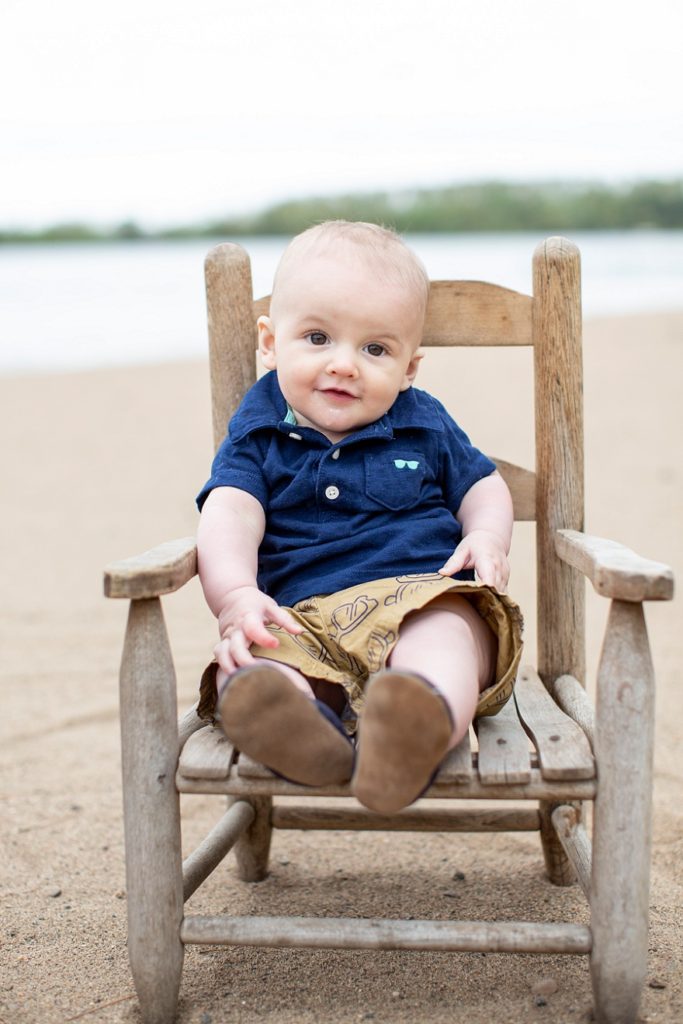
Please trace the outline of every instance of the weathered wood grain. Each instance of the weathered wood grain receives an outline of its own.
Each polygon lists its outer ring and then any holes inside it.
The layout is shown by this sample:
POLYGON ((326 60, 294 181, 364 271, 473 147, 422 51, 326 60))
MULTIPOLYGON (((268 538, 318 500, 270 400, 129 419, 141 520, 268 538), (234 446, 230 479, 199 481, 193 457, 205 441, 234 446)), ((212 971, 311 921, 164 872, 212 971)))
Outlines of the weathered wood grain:
POLYGON ((234 748, 221 728, 213 725, 206 725, 188 738, 181 752, 178 768, 179 773, 188 778, 224 779, 228 777, 234 756, 234 748))
POLYGON ((104 592, 106 597, 113 598, 144 599, 157 597, 176 591, 191 579, 197 572, 196 540, 193 536, 163 543, 141 554, 107 564, 104 571, 104 592))
POLYGON ((559 709, 536 673, 528 666, 524 666, 520 671, 513 695, 520 719, 535 745, 538 752, 541 774, 547 780, 589 779, 595 777, 595 763, 590 746, 583 732, 576 723, 559 709))
POLYGON ((517 465, 498 458, 492 457, 496 464, 498 471, 505 481, 512 495, 514 514, 515 521, 534 521, 536 517, 536 480, 535 473, 517 465))
POLYGON ((555 808, 552 814, 552 824, 556 831, 559 840, 572 865, 586 897, 590 901, 590 891, 592 858, 591 843, 585 828, 580 820, 576 808, 568 805, 563 805, 555 808))
POLYGON ((538 672, 547 687, 562 674, 569 673, 580 679, 585 678, 585 619, 583 582, 556 556, 554 540, 557 529, 583 530, 584 493, 580 265, 579 249, 565 239, 551 238, 537 246, 533 261, 533 330, 534 344, 536 453, 538 672))
POLYGON ((473 776, 472 756, 469 730, 457 746, 448 753, 441 766, 434 781, 433 788, 455 783, 460 784, 469 782, 473 776))
POLYGON ((594 939, 591 967, 597 1019, 608 1024, 635 1021, 647 967, 652 785, 654 733, 654 679, 642 603, 612 601, 597 680, 595 751, 599 766, 599 784, 594 813, 591 923, 594 939))
POLYGON ((495 785, 509 783, 523 784, 529 781, 531 773, 529 740, 519 720, 515 704, 512 699, 494 716, 485 716, 475 721, 479 747, 478 766, 479 779, 483 785, 495 785))
POLYGON ((356 949, 392 949, 585 954, 591 950, 591 930, 583 925, 525 922, 471 922, 337 918, 217 917, 189 916, 184 919, 181 935, 184 943, 356 949))
POLYGON ((273 807, 272 826, 279 829, 318 830, 389 831, 481 832, 487 831, 537 831, 539 827, 538 813, 534 808, 488 809, 474 808, 442 809, 414 807, 389 816, 380 815, 361 807, 321 807, 284 804, 273 807))
MULTIPOLYGON (((597 779, 555 780, 543 779, 539 768, 533 766, 533 757, 529 782, 525 784, 503 784, 483 785, 474 770, 468 782, 455 782, 433 786, 428 795, 433 799, 521 800, 526 801, 549 800, 555 804, 594 799, 597 789, 597 779)), ((234 765, 226 780, 189 779, 177 773, 176 782, 179 792, 190 793, 223 794, 251 798, 256 796, 335 797, 351 797, 352 793, 348 783, 323 787, 304 787, 275 777, 261 778, 244 778, 239 775, 234 765)))
POLYGON ((570 675, 563 675, 556 680, 553 689, 554 696, 559 707, 581 728, 593 749, 594 749, 595 726, 595 711, 593 703, 580 682, 570 675))
POLYGON ((673 597, 674 583, 672 569, 664 564, 642 558, 631 550, 613 541, 588 535, 572 530, 558 530, 555 536, 555 548, 559 557, 569 565, 578 570, 589 579, 596 591, 603 596, 628 601, 669 600, 673 597))
MULTIPOLYGON (((254 812, 254 817, 247 829, 240 834, 234 847, 238 875, 241 880, 249 882, 257 882, 263 880, 267 875, 272 832, 272 814, 273 802, 270 796, 252 796, 248 796, 248 801, 254 812)), ((233 799, 231 804, 237 801, 233 799)))
POLYGON ((237 801, 230 806, 224 815, 202 842, 183 862, 183 894, 186 902, 189 898, 230 851, 244 831, 250 827, 255 817, 254 807, 246 801, 237 801))
POLYGON ((217 448, 225 435, 228 423, 246 391, 256 381, 256 358, 257 338, 256 319, 254 315, 250 260, 245 250, 235 243, 223 243, 211 250, 205 259, 205 272, 209 342, 214 447, 217 448))
POLYGON ((183 899, 179 799, 174 783, 178 744, 175 674, 159 599, 131 601, 120 675, 120 700, 129 960, 144 1024, 165 1024, 174 1017, 183 963, 183 946, 178 935, 183 914, 183 899))
POLYGON ((196 703, 179 719, 178 726, 178 743, 179 751, 181 751, 188 739, 192 734, 205 726, 206 722, 198 716, 196 711, 198 704, 196 703))

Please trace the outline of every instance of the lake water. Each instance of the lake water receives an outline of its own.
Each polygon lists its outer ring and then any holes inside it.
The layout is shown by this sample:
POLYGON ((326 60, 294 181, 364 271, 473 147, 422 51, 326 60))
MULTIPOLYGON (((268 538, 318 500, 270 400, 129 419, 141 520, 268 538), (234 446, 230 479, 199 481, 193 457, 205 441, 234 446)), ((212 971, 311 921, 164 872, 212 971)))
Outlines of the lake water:
MULTIPOLYGON (((45 246, 0 246, 0 373, 62 371, 203 357, 207 350, 203 273, 203 258, 214 242, 201 241, 45 246)), ((588 317, 644 311, 683 310, 683 232, 638 231, 572 234, 582 253, 584 315, 588 317)), ((536 234, 460 234, 456 235, 412 235, 408 239, 423 260, 432 278, 485 279, 523 292, 531 292, 531 256, 540 236, 536 234)), ((281 238, 251 238, 241 240, 251 255, 255 295, 269 293, 273 274, 286 240, 281 238)))

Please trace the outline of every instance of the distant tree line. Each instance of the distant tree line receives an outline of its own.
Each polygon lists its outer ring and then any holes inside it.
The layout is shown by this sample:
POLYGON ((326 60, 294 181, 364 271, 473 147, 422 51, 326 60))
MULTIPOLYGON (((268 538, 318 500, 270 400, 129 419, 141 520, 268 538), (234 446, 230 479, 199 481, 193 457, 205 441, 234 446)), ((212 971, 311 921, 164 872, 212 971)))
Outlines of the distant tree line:
POLYGON ((62 224, 37 232, 0 231, 0 242, 33 242, 145 240, 262 235, 291 235, 328 218, 372 221, 391 226, 402 232, 482 232, 519 231, 560 232, 648 228, 659 229, 683 229, 683 179, 667 181, 644 181, 620 185, 562 182, 527 184, 488 182, 392 192, 372 192, 284 201, 247 216, 231 216, 207 222, 148 233, 131 221, 105 232, 83 224, 62 224))

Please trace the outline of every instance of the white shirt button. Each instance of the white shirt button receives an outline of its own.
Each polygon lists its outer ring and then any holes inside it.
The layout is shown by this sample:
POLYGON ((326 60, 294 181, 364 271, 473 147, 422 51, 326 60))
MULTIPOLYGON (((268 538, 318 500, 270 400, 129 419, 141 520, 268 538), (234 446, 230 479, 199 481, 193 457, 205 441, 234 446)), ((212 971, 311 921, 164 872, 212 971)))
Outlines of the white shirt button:
POLYGON ((336 500, 339 496, 340 492, 338 487, 334 485, 329 485, 325 490, 325 496, 330 500, 336 500))
POLYGON ((340 456, 340 449, 335 449, 332 453, 331 457, 333 460, 337 460, 340 456))

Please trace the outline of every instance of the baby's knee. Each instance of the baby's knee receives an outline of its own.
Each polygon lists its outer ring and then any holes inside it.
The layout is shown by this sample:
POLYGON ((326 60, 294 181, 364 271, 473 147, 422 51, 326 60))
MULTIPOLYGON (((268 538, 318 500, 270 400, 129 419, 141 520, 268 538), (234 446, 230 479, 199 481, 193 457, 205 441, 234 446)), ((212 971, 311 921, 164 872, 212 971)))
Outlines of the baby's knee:
POLYGON ((427 610, 433 609, 435 613, 440 614, 440 624, 444 635, 450 635, 451 642, 458 643, 472 651, 477 661, 480 690, 490 685, 495 675, 498 649, 498 637, 470 600, 460 594, 443 594, 430 603, 427 610))

